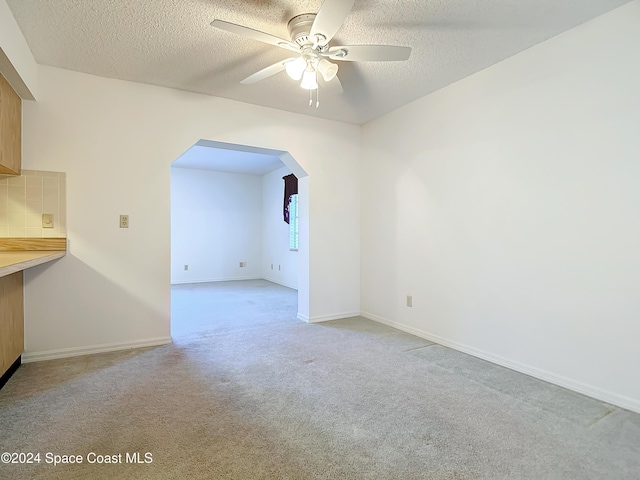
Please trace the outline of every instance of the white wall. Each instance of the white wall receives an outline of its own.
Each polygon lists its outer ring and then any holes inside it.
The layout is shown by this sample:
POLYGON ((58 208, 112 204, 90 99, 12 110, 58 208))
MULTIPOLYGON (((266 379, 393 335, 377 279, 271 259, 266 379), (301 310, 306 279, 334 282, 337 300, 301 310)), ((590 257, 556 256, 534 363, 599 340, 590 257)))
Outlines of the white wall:
POLYGON ((263 212, 262 237, 263 241, 262 256, 262 278, 294 289, 298 289, 298 262, 299 252, 289 250, 289 224, 285 223, 283 219, 284 184, 283 177, 291 173, 288 168, 284 167, 262 176, 263 212))
POLYGON ((363 126, 362 203, 362 308, 366 315, 449 345, 640 412, 640 346, 640 133, 640 2, 636 1, 363 126), (406 295, 413 295, 413 309, 405 306, 406 295))
POLYGON ((182 168, 171 168, 171 283, 190 283, 261 278, 262 270, 262 176, 182 168), (246 267, 240 267, 240 262, 246 263, 246 267), (188 264, 188 270, 183 269, 188 264))
POLYGON ((201 139, 287 151, 310 175, 300 181, 305 190, 301 206, 310 216, 304 241, 310 247, 299 254, 308 278, 300 280, 309 290, 299 290, 299 316, 309 322, 359 313, 359 208, 352 200, 359 196, 358 165, 360 149, 360 127, 318 119, 207 96, 98 77, 39 66, 39 102, 24 102, 23 168, 67 172, 68 256, 53 264, 31 268, 25 275, 26 359, 44 358, 86 350, 167 341, 169 336, 170 288, 170 164, 184 151, 201 139), (118 214, 130 214, 130 229, 118 229, 118 214), (336 229, 347 232, 341 243, 333 242, 336 229))

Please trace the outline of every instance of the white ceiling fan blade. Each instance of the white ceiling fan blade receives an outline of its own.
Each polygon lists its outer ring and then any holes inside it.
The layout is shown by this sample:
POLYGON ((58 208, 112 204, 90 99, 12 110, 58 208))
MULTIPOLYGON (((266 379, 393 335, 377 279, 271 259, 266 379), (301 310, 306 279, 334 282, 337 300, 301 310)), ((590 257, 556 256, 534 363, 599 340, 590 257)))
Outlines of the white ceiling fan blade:
POLYGON ((402 61, 406 60, 410 57, 411 51, 411 47, 384 45, 353 45, 351 46, 335 46, 330 48, 325 52, 321 54, 334 60, 351 61, 402 61))
POLYGON ((248 38, 272 45, 282 48, 297 52, 301 51, 298 46, 287 40, 259 31, 239 25, 216 19, 211 22, 211 26, 248 38))
POLYGON ((311 28, 310 35, 312 39, 317 35, 321 35, 325 38, 320 42, 320 45, 325 45, 331 40, 341 27, 350 11, 351 11, 356 0, 325 0, 317 14, 311 28))
POLYGON ((285 64, 290 61, 295 60, 295 58, 293 57, 278 62, 263 69, 244 79, 239 83, 246 84, 252 84, 258 82, 285 70, 285 64))

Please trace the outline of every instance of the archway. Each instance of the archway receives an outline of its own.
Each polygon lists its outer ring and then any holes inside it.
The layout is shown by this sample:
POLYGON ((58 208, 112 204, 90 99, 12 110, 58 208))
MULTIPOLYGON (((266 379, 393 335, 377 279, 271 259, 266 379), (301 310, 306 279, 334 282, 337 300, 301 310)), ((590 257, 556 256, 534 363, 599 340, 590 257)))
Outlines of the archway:
POLYGON ((308 175, 291 154, 284 151, 200 139, 171 164, 171 285, 238 280, 263 279, 297 290, 297 318, 303 320, 309 319, 309 266, 308 175), (298 179, 298 244, 295 250, 289 248, 289 244, 282 245, 283 228, 290 228, 282 220, 282 173, 293 173, 298 179), (279 222, 273 211, 279 208, 279 222))

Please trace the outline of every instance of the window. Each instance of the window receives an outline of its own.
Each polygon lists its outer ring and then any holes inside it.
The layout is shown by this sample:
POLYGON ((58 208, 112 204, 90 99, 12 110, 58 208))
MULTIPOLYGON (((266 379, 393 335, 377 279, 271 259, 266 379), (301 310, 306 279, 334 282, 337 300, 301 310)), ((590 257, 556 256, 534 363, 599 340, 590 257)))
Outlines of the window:
POLYGON ((291 198, 289 206, 289 246, 290 250, 298 251, 299 239, 298 216, 298 196, 299 195, 295 194, 290 197, 291 198))

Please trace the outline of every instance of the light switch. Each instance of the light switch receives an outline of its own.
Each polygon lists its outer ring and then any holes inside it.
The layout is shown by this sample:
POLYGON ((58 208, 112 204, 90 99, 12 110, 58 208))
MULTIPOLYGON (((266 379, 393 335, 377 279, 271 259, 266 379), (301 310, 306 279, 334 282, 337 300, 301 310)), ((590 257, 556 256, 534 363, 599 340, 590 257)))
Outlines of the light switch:
POLYGON ((54 228, 53 219, 53 214, 49 214, 43 213, 42 216, 42 228, 54 228))

